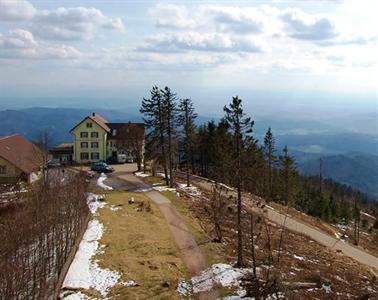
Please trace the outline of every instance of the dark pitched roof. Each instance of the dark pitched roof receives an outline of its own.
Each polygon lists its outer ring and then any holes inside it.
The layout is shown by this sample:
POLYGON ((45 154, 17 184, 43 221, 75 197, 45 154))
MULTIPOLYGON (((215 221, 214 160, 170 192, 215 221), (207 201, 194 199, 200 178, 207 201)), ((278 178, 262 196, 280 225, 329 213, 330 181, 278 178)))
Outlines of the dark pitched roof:
POLYGON ((143 138, 145 133, 145 124, 143 123, 134 123, 128 122, 130 123, 107 123, 110 129, 110 132, 108 136, 108 139, 113 139, 117 140, 120 139, 124 139, 127 134, 131 132, 132 132, 143 138))
POLYGON ((52 154, 69 154, 73 153, 73 143, 63 143, 53 148, 49 151, 52 154))
POLYGON ((44 155, 42 150, 32 143, 21 136, 18 134, 1 138, 0 139, 0 156, 19 169, 28 174, 32 173, 34 171, 38 170, 43 163, 43 159, 44 155))

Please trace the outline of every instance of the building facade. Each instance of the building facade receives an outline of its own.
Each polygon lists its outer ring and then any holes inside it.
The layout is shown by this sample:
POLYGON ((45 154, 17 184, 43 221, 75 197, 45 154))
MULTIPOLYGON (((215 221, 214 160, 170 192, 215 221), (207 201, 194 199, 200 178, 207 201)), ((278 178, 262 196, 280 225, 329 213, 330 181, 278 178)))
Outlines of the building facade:
POLYGON ((71 130, 73 137, 73 161, 77 163, 88 163, 100 161, 114 161, 119 154, 125 154, 129 159, 141 161, 144 153, 145 125, 141 123, 110 123, 103 117, 96 113, 92 113, 91 115, 86 117, 71 130))

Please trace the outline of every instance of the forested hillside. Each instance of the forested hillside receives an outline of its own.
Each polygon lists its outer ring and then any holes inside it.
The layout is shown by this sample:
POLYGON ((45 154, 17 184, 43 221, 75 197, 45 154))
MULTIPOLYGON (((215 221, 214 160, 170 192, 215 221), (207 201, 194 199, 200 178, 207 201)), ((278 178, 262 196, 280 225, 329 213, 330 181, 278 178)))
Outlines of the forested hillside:
MULTIPOLYGON (((346 184, 366 193, 378 200, 378 156, 360 153, 349 153, 351 154, 327 156, 322 157, 323 163, 323 172, 325 178, 331 178, 336 181, 346 184)), ((319 159, 309 159, 298 163, 298 168, 302 174, 313 176, 319 174, 319 159)))
MULTIPOLYGON (((18 133, 31 140, 37 140, 42 131, 48 130, 51 142, 51 146, 64 142, 70 142, 72 139, 70 132, 71 128, 86 116, 92 113, 91 109, 52 108, 47 108, 37 107, 35 108, 31 108, 16 110, 8 110, 0 111, 0 136, 4 136, 18 133)), ((122 112, 118 112, 113 110, 102 110, 98 112, 113 122, 120 121, 140 121, 140 117, 122 112)))
POLYGON ((167 181, 172 187, 172 170, 176 167, 235 187, 239 187, 241 191, 248 192, 262 197, 268 200, 292 206, 306 213, 323 219, 330 222, 348 222, 353 219, 358 219, 360 209, 368 210, 375 214, 377 204, 370 201, 367 196, 347 186, 325 179, 330 171, 325 172, 324 162, 317 161, 317 172, 315 177, 308 177, 300 175, 290 149, 286 145, 283 149, 278 147, 276 139, 271 128, 267 128, 263 141, 258 141, 254 136, 254 121, 244 113, 242 106, 242 100, 237 97, 233 98, 230 105, 224 107, 224 117, 219 122, 211 121, 199 126, 195 125, 196 114, 193 102, 188 99, 179 99, 177 95, 167 87, 162 90, 155 86, 151 91, 151 95, 142 102, 141 111, 144 115, 146 123, 149 129, 147 158, 154 160, 155 164, 163 166, 167 181))
MULTIPOLYGON (((378 197, 378 189, 377 182, 378 174, 377 141, 369 135, 353 133, 338 132, 337 129, 315 121, 302 121, 286 119, 278 115, 276 119, 260 118, 254 123, 254 138, 259 140, 258 144, 262 143, 267 128, 271 127, 276 140, 276 155, 281 155, 284 147, 287 146, 291 155, 295 158, 298 171, 304 175, 317 175, 319 170, 319 158, 323 157, 324 171, 324 176, 348 185, 365 193, 374 198, 378 197)), ((68 142, 72 140, 70 129, 85 116, 91 113, 94 109, 54 108, 47 108, 38 107, 25 109, 0 111, 0 137, 12 134, 19 133, 31 140, 38 140, 41 132, 47 129, 50 136, 51 146, 64 142, 68 142)), ((141 116, 135 111, 101 110, 94 110, 113 122, 130 121, 141 121, 141 116)), ((212 122, 210 117, 199 115, 194 121, 198 131, 198 139, 202 138, 199 133, 204 133, 208 130, 210 135, 216 134, 221 118, 215 118, 212 122)), ((195 157, 199 157, 199 148, 195 157)))

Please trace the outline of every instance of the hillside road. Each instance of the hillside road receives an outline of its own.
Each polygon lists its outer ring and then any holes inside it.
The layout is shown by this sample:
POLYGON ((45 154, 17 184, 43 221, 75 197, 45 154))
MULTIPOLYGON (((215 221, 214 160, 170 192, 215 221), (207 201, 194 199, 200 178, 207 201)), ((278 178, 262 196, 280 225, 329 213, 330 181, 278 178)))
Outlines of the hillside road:
MULTIPOLYGON (((282 225, 289 230, 307 236, 320 244, 335 250, 336 251, 340 251, 345 255, 371 268, 374 273, 378 276, 378 258, 368 253, 361 248, 350 244, 342 240, 332 236, 318 229, 284 214, 266 205, 263 210, 252 203, 252 199, 244 195, 242 199, 245 209, 263 215, 272 222, 281 226, 282 225)), ((192 175, 191 178, 193 184, 208 191, 212 191, 212 184, 208 179, 192 175)), ((185 174, 176 171, 176 175, 181 177, 185 174)), ((236 198, 236 191, 230 190, 230 191, 236 198)))

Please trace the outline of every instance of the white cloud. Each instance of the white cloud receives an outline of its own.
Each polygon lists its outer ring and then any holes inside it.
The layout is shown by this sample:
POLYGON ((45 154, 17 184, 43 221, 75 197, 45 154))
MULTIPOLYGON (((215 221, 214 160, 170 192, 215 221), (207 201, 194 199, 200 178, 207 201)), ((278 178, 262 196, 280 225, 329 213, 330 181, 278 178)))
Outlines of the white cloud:
POLYGON ((58 40, 87 40, 93 38, 97 34, 100 29, 107 29, 124 30, 124 26, 122 20, 119 18, 111 18, 104 15, 100 10, 93 8, 76 7, 74 8, 59 8, 53 11, 49 11, 45 10, 38 12, 34 19, 32 29, 35 34, 45 39, 58 40))
POLYGON ((316 42, 321 46, 327 46, 348 45, 361 45, 376 44, 377 40, 377 35, 346 35, 344 36, 339 36, 338 38, 329 40, 320 41, 316 42))
POLYGON ((32 4, 27 1, 21 0, 0 0, 0 21, 19 21, 28 20, 32 18, 35 14, 36 10, 32 4))
POLYGON ((0 34, 0 47, 4 49, 21 49, 34 48, 38 45, 31 33, 25 30, 19 29, 13 29, 15 30, 11 30, 5 35, 0 34))
POLYGON ((259 33, 263 31, 266 19, 264 11, 259 8, 251 8, 245 9, 233 7, 213 6, 205 7, 203 13, 204 16, 211 17, 216 26, 219 31, 233 32, 238 34, 259 33))
POLYGON ((76 59, 80 57, 81 53, 73 47, 65 45, 55 45, 45 44, 37 42, 31 32, 21 29, 15 29, 3 34, 0 33, 0 58, 7 59, 76 59))
POLYGON ((192 29, 196 27, 196 20, 190 19, 188 11, 186 7, 177 5, 165 4, 159 4, 148 12, 151 16, 156 19, 156 27, 175 29, 192 29))
POLYGON ((334 21, 329 18, 329 17, 313 15, 304 13, 303 11, 297 8, 292 8, 284 11, 280 16, 281 20, 285 23, 287 31, 289 36, 293 38, 305 40, 325 40, 329 39, 334 38, 338 35, 334 21))
POLYGON ((111 30, 124 31, 125 28, 122 19, 118 17, 115 18, 104 15, 101 10, 94 8, 78 7, 66 8, 62 7, 55 10, 37 10, 30 2, 22 0, 0 0, 0 21, 28 21, 28 26, 30 26, 30 31, 35 35, 47 40, 88 40, 93 38, 100 33, 101 30, 111 30))
POLYGON ((212 33, 186 32, 185 33, 180 32, 166 33, 150 37, 147 40, 147 44, 138 48, 139 50, 155 52, 169 52, 192 51, 231 52, 264 52, 268 51, 268 47, 260 40, 247 37, 242 37, 232 36, 224 34, 212 33))

